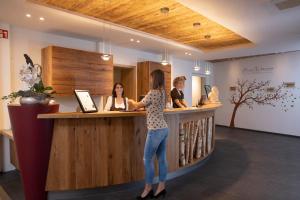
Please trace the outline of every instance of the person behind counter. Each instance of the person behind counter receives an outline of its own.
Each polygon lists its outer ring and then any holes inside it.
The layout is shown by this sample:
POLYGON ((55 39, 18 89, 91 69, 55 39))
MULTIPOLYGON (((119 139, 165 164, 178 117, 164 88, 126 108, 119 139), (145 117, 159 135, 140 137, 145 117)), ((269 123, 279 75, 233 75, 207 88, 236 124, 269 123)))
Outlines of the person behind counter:
POLYGON ((128 109, 128 99, 124 94, 124 88, 122 83, 117 82, 117 83, 114 84, 112 92, 112 96, 109 96, 107 100, 106 107, 105 105, 104 111, 127 111, 128 109))
POLYGON ((145 179, 145 187, 143 193, 136 199, 143 199, 164 197, 166 194, 165 186, 165 182, 167 177, 167 168, 166 149, 167 139, 169 132, 168 126, 164 118, 163 110, 164 110, 166 103, 166 98, 164 80, 164 72, 160 70, 154 70, 151 74, 151 82, 152 88, 144 98, 140 102, 136 102, 132 100, 128 101, 132 105, 135 110, 146 106, 147 123, 147 127, 148 131, 144 149, 144 153, 145 179), (155 195, 154 194, 152 187, 154 175, 154 158, 155 154, 157 158, 159 166, 159 183, 155 195))
POLYGON ((173 87, 174 87, 171 92, 171 96, 173 104, 173 108, 183 108, 187 107, 187 105, 184 99, 184 94, 182 90, 184 89, 185 84, 185 80, 186 80, 185 76, 179 76, 181 77, 176 77, 173 81, 173 87))

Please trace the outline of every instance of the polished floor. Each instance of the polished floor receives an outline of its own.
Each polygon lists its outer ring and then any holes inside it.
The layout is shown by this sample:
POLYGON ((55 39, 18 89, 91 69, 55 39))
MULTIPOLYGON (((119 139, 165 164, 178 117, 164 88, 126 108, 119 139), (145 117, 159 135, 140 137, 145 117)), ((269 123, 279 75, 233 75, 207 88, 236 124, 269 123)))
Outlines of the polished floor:
MULTIPOLYGON (((259 132, 221 127, 217 127, 216 131, 217 135, 216 148, 214 153, 205 165, 184 176, 172 180, 168 182, 167 187, 168 194, 166 199, 171 200, 184 200, 188 199, 193 200, 300 200, 300 138, 259 132)), ((137 194, 142 190, 141 185, 137 184, 134 188, 125 188, 113 190, 106 190, 100 191, 91 195, 81 196, 74 199, 99 200, 125 200, 134 199, 137 194)), ((19 174, 15 171, 0 175, 0 184, 13 200, 19 200, 24 199, 19 174)))

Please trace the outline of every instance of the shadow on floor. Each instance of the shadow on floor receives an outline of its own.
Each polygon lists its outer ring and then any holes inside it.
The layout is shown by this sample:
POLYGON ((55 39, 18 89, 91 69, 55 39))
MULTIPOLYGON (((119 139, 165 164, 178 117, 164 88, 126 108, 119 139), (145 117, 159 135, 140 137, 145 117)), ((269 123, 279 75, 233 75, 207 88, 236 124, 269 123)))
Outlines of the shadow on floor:
MULTIPOLYGON (((222 193, 229 187, 239 180, 239 179, 247 168, 248 164, 248 157, 242 146, 235 142, 226 139, 216 140, 216 147, 215 151, 205 165, 196 169, 188 174, 182 176, 169 181, 167 184, 168 195, 166 199, 174 200, 189 199, 197 199, 200 197, 207 199, 211 198, 216 194, 222 193)), ((89 194, 84 191, 75 197, 72 195, 66 195, 64 199, 82 199, 91 200, 95 199, 108 200, 118 200, 122 199, 126 200, 133 199, 143 190, 142 186, 140 184, 133 188, 127 188, 123 190, 119 188, 116 192, 108 189, 101 190, 100 188, 96 193, 93 189, 93 194, 89 194)), ((51 199, 57 199, 53 195, 51 199)))
POLYGON ((198 169, 191 173, 173 180, 168 184, 168 188, 171 194, 170 194, 168 199, 199 199, 201 196, 201 199, 214 199, 215 194, 221 194, 238 181, 247 169, 249 164, 248 156, 247 153, 240 144, 231 141, 226 139, 216 140, 216 147, 215 151, 208 162, 203 167, 198 169))

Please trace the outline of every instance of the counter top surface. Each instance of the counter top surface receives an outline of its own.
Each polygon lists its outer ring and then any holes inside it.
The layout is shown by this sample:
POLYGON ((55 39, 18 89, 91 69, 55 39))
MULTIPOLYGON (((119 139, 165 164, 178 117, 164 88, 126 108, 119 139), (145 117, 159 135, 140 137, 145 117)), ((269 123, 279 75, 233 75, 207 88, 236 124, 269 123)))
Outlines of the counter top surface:
MULTIPOLYGON (((40 119, 47 119, 72 118, 91 118, 112 117, 126 117, 139 116, 143 116, 147 113, 144 111, 125 112, 113 111, 109 111, 107 112, 88 113, 74 112, 63 112, 48 114, 39 114, 38 117, 40 119)), ((167 115, 170 114, 191 113, 194 112, 202 112, 207 111, 214 110, 223 105, 221 104, 207 104, 209 105, 204 105, 198 108, 196 107, 183 108, 171 109, 165 109, 164 113, 167 115)))

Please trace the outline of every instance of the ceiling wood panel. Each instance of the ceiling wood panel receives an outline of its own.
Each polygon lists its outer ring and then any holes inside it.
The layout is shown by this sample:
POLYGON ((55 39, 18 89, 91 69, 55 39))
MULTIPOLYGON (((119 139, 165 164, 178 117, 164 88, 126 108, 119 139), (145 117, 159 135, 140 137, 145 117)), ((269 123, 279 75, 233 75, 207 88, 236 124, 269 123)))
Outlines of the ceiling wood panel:
POLYGON ((226 47, 232 47, 247 44, 252 44, 251 42, 221 25, 211 20, 173 0, 98 0, 29 0, 32 2, 73 12, 83 15, 96 18, 141 31, 162 37, 203 50, 213 50, 226 47), (167 7, 171 10, 167 15, 160 13, 160 8, 167 7), (201 22, 200 30, 193 27, 194 22, 201 22), (211 35, 211 39, 205 39, 205 35, 211 35))

